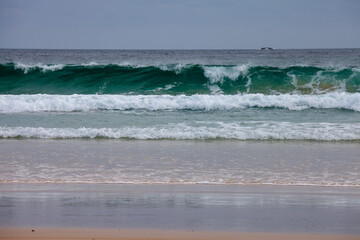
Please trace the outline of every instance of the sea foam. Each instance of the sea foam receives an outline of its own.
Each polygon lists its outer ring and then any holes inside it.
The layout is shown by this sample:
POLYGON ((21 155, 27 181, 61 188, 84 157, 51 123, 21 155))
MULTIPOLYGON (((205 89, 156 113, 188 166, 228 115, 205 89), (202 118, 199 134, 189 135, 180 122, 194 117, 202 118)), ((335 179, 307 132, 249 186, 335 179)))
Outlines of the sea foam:
POLYGON ((0 127, 0 137, 5 138, 23 137, 26 138, 101 138, 120 139, 179 139, 187 140, 204 139, 226 139, 249 140, 315 140, 326 141, 349 140, 360 140, 360 123, 337 123, 319 122, 299 123, 268 121, 251 121, 247 122, 235 122, 231 123, 219 122, 214 122, 200 126, 194 126, 183 123, 158 125, 147 127, 100 128, 70 128, 16 127, 0 127))
POLYGON ((63 69, 64 65, 65 64, 52 64, 54 65, 46 64, 42 64, 40 63, 33 65, 18 63, 16 63, 14 68, 16 69, 20 69, 26 74, 35 69, 39 69, 43 72, 60 70, 63 69))
POLYGON ((0 95, 0 112, 5 113, 28 112, 38 112, 49 111, 60 112, 83 111, 112 110, 134 110, 138 109, 151 111, 168 110, 200 110, 204 111, 223 110, 229 110, 249 108, 282 108, 290 110, 302 110, 310 108, 327 109, 344 109, 356 111, 360 111, 360 93, 343 93, 333 92, 321 95, 293 95, 289 94, 277 95, 251 94, 223 95, 154 95, 87 95, 50 95, 46 94, 26 95, 0 95))
POLYGON ((223 83, 224 79, 227 78, 234 80, 238 79, 240 75, 244 75, 245 76, 248 72, 249 66, 245 65, 238 65, 236 66, 226 66, 228 67, 222 66, 203 66, 204 74, 210 81, 210 83, 223 83))

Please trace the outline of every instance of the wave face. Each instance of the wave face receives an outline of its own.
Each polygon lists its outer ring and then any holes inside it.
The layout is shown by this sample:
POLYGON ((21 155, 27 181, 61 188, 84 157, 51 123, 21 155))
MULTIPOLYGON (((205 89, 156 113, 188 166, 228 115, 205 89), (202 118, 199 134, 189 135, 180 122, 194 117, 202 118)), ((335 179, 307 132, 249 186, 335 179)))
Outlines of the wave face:
POLYGON ((121 65, 111 64, 102 65, 92 62, 87 64, 43 64, 29 65, 16 63, 0 64, 0 94, 133 94, 165 94, 176 95, 183 94, 187 95, 198 94, 251 94, 260 93, 265 95, 280 94, 321 94, 335 92, 360 93, 360 69, 356 67, 335 67, 295 66, 279 67, 243 65, 216 65, 182 64, 144 65, 133 65, 125 64, 121 65))

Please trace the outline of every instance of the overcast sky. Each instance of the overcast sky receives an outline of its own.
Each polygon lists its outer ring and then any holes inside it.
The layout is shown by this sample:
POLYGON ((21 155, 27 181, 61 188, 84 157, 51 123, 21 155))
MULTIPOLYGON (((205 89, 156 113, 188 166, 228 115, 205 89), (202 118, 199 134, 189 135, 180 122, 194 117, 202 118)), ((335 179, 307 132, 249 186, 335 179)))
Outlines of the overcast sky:
POLYGON ((360 48, 360 0, 172 0, 30 0, 0 0, 0 48, 18 48, 115 49, 256 49, 266 46, 277 48, 360 48))

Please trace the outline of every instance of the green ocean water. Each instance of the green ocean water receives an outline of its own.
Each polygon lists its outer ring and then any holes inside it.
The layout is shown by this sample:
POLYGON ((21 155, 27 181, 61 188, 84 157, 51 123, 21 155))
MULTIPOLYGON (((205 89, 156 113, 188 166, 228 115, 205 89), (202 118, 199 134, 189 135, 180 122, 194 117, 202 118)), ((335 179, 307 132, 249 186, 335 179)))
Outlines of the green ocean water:
POLYGON ((118 65, 114 64, 102 65, 95 64, 71 65, 58 64, 32 65, 10 63, 0 65, 0 94, 133 94, 169 94, 173 95, 184 94, 188 95, 217 93, 230 94, 248 93, 275 94, 295 93, 300 94, 318 94, 337 91, 352 93, 360 92, 360 69, 355 67, 345 67, 341 68, 331 67, 325 68, 309 66, 294 66, 282 67, 239 65, 211 65, 189 64, 173 64, 152 66, 136 65, 118 65))

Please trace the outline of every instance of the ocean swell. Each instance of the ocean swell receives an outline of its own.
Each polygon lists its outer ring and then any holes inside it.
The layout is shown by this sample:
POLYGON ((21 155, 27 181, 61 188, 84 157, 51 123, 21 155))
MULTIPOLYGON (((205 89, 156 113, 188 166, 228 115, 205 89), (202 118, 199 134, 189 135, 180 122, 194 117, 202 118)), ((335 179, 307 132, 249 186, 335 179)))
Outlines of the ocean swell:
POLYGON ((217 94, 260 93, 269 95, 290 93, 295 94, 322 94, 330 92, 347 92, 351 93, 360 92, 360 71, 357 67, 335 68, 323 68, 311 66, 290 66, 282 68, 267 66, 235 65, 211 65, 189 64, 145 65, 132 65, 127 63, 102 65, 93 62, 76 65, 52 64, 38 64, 30 65, 19 63, 0 64, 0 94, 94 94, 98 93, 109 94, 168 94, 175 95, 184 94, 188 95, 195 94, 217 94), (165 86, 173 86, 168 88, 165 86))

